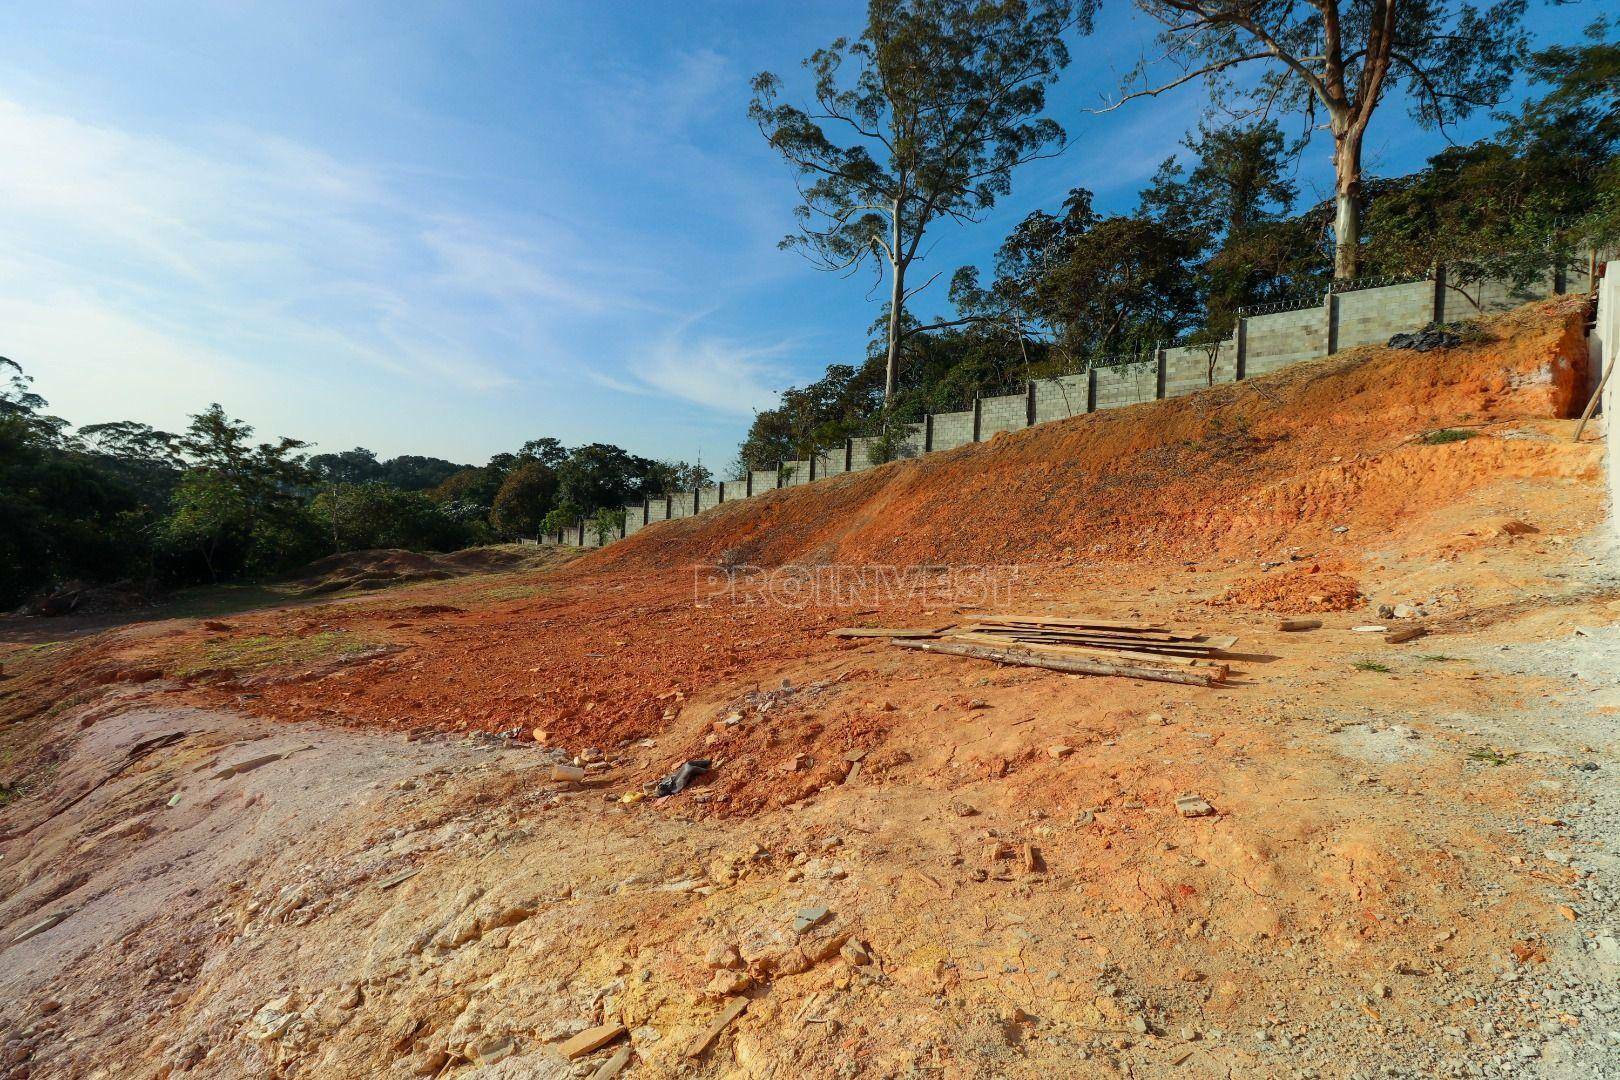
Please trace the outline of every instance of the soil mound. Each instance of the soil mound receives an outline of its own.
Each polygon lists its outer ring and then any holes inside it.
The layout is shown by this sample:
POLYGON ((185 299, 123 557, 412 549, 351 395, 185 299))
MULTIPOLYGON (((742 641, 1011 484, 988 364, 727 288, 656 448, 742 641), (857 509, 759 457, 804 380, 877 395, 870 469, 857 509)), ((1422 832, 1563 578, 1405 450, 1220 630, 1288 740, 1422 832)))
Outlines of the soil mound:
POLYGON ((582 567, 652 570, 695 564, 784 564, 1074 563, 1104 559, 1244 557, 1290 545, 1322 545, 1353 528, 1360 540, 1505 476, 1529 479, 1562 474, 1570 459, 1544 440, 1499 437, 1502 428, 1528 419, 1567 418, 1578 405, 1585 372, 1583 300, 1536 303, 1484 321, 1473 341, 1420 354, 1392 348, 1364 347, 1236 384, 1221 384, 1195 394, 1046 423, 980 443, 723 505, 693 518, 658 523, 585 558, 582 567), (1479 434, 1466 440, 1423 442, 1424 435, 1462 424, 1479 434))
POLYGON ((528 545, 497 545, 444 553, 422 553, 399 549, 374 549, 328 556, 308 565, 290 584, 300 589, 298 595, 306 597, 344 591, 365 591, 386 588, 409 582, 442 580, 473 574, 539 569, 565 559, 568 554, 559 550, 528 545))

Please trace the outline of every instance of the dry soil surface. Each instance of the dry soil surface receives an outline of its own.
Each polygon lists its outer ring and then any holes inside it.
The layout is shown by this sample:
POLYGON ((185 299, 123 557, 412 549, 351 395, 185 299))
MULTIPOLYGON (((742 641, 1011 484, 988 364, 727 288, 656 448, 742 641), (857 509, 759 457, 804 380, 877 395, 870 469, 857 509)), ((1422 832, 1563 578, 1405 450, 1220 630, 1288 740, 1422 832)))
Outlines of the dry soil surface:
POLYGON ((435 582, 219 620, 148 622, 2 656, 0 752, 10 802, 0 816, 0 1067, 6 1076, 897 1077, 1620 1076, 1620 738, 1620 590, 1595 443, 1571 444, 1570 311, 1542 308, 1455 356, 1419 360, 1375 351, 1188 399, 1053 425, 955 454, 959 488, 1000 474, 994 513, 921 516, 916 536, 895 528, 894 507, 919 514, 952 475, 928 458, 674 522, 557 569, 435 582), (1006 667, 827 636, 838 625, 938 626, 973 618, 982 608, 1155 621, 1235 635, 1230 685, 1209 689, 1006 667), (928 572, 929 591, 895 591, 892 576, 803 603, 827 563, 916 565, 941 559, 1019 564, 992 594, 928 572), (774 591, 717 588, 714 556, 743 549, 744 560, 780 570, 774 591), (698 756, 714 767, 680 795, 647 799, 644 785, 698 756), (1020 481, 1037 436, 1069 445, 1071 468, 1020 481), (1180 486, 1187 536, 1169 520, 1153 472, 1180 486), (1363 397, 1318 431, 1304 407, 1344 401, 1352 384, 1363 397), (1280 633, 1277 613, 1317 612, 1320 630, 1280 633), (1405 645, 1356 626, 1426 627, 1405 645), (1429 444, 1424 432, 1471 425, 1476 438, 1429 444), (1191 792, 1215 812, 1183 818, 1174 801, 1191 792), (551 779, 553 766, 578 759, 586 780, 551 779), (1426 364, 1419 398, 1399 365, 1426 364))

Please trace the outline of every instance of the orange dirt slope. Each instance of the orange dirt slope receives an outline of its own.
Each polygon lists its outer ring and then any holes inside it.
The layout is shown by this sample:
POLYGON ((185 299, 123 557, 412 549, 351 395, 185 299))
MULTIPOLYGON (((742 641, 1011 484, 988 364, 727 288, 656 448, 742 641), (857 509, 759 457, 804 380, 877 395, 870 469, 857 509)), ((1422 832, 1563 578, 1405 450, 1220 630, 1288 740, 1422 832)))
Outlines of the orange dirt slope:
POLYGON ((726 505, 692 518, 656 524, 589 557, 584 565, 604 569, 656 569, 720 559, 751 565, 1046 561, 1116 557, 1196 558, 1318 540, 1335 524, 1388 529, 1422 506, 1450 502, 1484 480, 1558 473, 1567 464, 1555 448, 1486 438, 1437 446, 1411 445, 1412 439, 1445 426, 1483 427, 1532 418, 1563 418, 1579 407, 1585 366, 1581 300, 1531 305, 1485 323, 1489 340, 1427 354, 1367 347, 1242 383, 1221 385, 1197 394, 1048 423, 971 445, 726 505))

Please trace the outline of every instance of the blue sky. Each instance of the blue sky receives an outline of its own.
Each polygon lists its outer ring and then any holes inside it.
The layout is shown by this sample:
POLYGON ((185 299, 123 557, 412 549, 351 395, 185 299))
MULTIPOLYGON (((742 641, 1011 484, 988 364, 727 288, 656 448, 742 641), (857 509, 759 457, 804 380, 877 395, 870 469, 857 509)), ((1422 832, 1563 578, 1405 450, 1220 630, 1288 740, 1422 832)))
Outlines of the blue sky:
MULTIPOLYGON (((864 4, 652 3, 105 3, 10 4, 0 23, 0 353, 25 365, 56 412, 79 424, 129 418, 172 429, 215 399, 268 435, 296 435, 331 451, 363 444, 387 456, 412 451, 477 462, 543 434, 724 467, 756 410, 831 363, 858 359, 877 308, 869 280, 823 275, 775 245, 792 223, 793 184, 745 116, 750 76, 763 68, 794 78, 805 53, 859 27, 864 4)), ((1122 209, 1199 114, 1197 87, 1101 116, 1087 115, 1151 34, 1121 3, 1109 10, 1054 93, 1052 114, 1070 130, 1071 150, 1019 173, 1012 197, 979 227, 941 226, 927 261, 943 280, 918 311, 943 311, 943 282, 959 264, 984 261, 1016 219, 1083 184, 1106 209, 1122 209)), ((1406 170, 1442 144, 1387 106, 1369 136, 1369 164, 1377 171, 1406 170)), ((1598 9, 1591 3, 1532 12, 1538 40, 1573 40, 1598 9)), ((1326 190, 1323 151, 1313 148, 1300 179, 1307 192, 1326 190)))

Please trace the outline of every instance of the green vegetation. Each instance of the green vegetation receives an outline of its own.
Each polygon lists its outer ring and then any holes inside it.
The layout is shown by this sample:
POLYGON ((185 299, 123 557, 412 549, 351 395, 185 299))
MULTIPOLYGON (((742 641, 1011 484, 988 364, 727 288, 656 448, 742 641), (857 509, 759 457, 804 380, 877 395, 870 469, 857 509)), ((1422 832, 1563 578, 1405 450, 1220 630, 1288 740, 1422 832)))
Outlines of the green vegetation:
MULTIPOLYGON (((1321 202, 1304 201, 1294 176, 1306 140, 1292 137, 1266 111, 1212 111, 1124 213, 1099 213, 1090 190, 1076 186, 1056 208, 1032 211, 1008 233, 989 268, 963 267, 950 280, 954 315, 917 318, 908 292, 890 295, 862 358, 830 365, 821 379, 785 392, 778 407, 758 413, 739 454, 749 468, 764 469, 940 412, 969 408, 974 396, 999 393, 1022 381, 1150 355, 1158 344, 1175 341, 1212 348, 1230 336, 1240 308, 1310 297, 1344 274, 1411 275, 1445 264, 1448 289, 1471 300, 1486 277, 1527 285, 1556 265, 1620 240, 1620 49, 1609 23, 1597 21, 1585 42, 1529 54, 1521 66, 1536 92, 1517 112, 1497 114, 1497 133, 1472 144, 1447 148, 1410 176, 1361 176, 1358 149, 1351 178, 1321 202), (1335 245, 1335 226, 1354 221, 1355 235, 1335 245)), ((1411 38, 1380 60, 1422 122, 1447 123, 1461 111, 1497 100, 1520 38, 1516 8, 1482 10, 1441 3, 1401 14, 1411 38), (1472 28, 1449 46, 1455 26, 1472 28)), ((1202 62, 1224 69, 1250 57, 1237 7, 1206 0, 1173 5, 1137 0, 1152 13, 1174 6, 1193 22, 1231 29, 1198 40, 1223 43, 1202 62)), ((1279 105, 1305 108, 1316 100, 1330 126, 1340 121, 1292 68, 1235 84, 1276 94, 1279 105)), ((1320 7, 1287 3, 1253 16, 1285 21, 1294 45, 1319 30, 1320 7)), ((833 114, 854 106, 841 97, 817 112, 833 114)), ((823 115, 821 122, 850 133, 850 124, 823 115)), ((779 143, 778 148, 794 162, 811 160, 779 143)), ((812 225, 826 217, 805 203, 812 225)), ((920 18, 931 5, 905 5, 920 18)), ((810 127, 791 132, 813 140, 810 127)))
POLYGON ((1506 764, 1518 755, 1514 753, 1504 753, 1498 749, 1485 747, 1473 749, 1468 755, 1469 759, 1490 764, 1495 768, 1506 764))
POLYGON ((319 556, 375 548, 443 551, 548 533, 583 519, 621 523, 625 504, 708 481, 701 467, 645 459, 605 443, 567 449, 554 439, 537 439, 478 468, 412 455, 381 462, 366 448, 310 457, 305 442, 290 438, 254 443, 253 429, 215 404, 193 417, 185 432, 173 435, 130 420, 72 430, 67 421, 51 416, 20 365, 0 357, 0 361, 0 607, 12 607, 29 596, 73 580, 167 588, 256 581, 291 570, 319 556))
POLYGON ((1353 667, 1357 670, 1361 671, 1381 673, 1391 673, 1392 669, 1388 666, 1380 662, 1368 660, 1361 660, 1353 663, 1353 667))
POLYGON ((1441 445, 1469 440, 1477 436, 1478 432, 1465 429, 1441 429, 1424 434, 1417 441, 1424 445, 1441 445))
POLYGON ((324 632, 305 636, 284 636, 257 635, 241 638, 230 638, 202 643, 181 658, 171 673, 182 678, 221 672, 244 673, 275 667, 298 665, 352 657, 375 649, 381 642, 352 633, 342 632, 324 632))
POLYGON ((1429 662, 1451 662, 1459 660, 1460 658, 1439 654, 1418 654, 1417 659, 1429 662))

